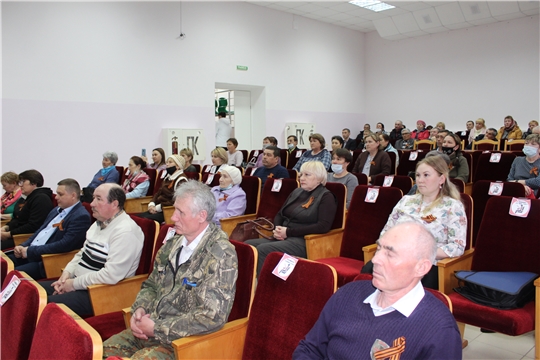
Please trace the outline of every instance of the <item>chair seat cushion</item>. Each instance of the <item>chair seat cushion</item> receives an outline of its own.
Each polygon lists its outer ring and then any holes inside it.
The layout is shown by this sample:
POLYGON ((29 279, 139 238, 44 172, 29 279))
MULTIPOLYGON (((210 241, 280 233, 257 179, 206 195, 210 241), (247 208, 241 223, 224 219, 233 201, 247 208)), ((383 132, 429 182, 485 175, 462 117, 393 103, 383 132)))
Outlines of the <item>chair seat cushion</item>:
POLYGON ((319 259, 316 261, 327 264, 335 268, 337 273, 338 281, 338 288, 348 283, 353 281, 360 273, 363 266, 364 266, 364 262, 359 260, 343 257, 335 257, 329 258, 319 259))
POLYGON ((122 311, 118 311, 110 313, 91 317, 85 319, 85 321, 95 329, 100 335, 104 341, 112 336, 121 332, 126 329, 125 325, 122 311))
POLYGON ((453 293, 449 295, 453 305, 453 313, 456 321, 491 330, 497 332, 513 336, 521 335, 530 331, 534 330, 535 302, 531 301, 522 308, 509 310, 501 310, 477 304, 456 293, 453 293))

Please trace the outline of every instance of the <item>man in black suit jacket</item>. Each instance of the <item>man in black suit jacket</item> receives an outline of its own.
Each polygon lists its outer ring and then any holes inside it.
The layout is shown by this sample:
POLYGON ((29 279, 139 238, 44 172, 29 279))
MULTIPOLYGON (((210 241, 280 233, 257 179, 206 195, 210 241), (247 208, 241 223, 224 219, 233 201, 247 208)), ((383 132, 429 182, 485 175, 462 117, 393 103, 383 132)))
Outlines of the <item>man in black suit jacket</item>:
POLYGON ((347 149, 351 151, 355 150, 356 148, 356 142, 354 139, 350 138, 350 129, 346 128, 345 127, 342 131, 342 136, 344 140, 344 144, 343 148, 347 149))
POLYGON ((46 277, 41 257, 42 254, 63 253, 81 248, 86 238, 86 232, 91 224, 90 216, 88 212, 79 200, 80 196, 80 187, 77 181, 73 179, 64 179, 58 183, 57 193, 56 197, 58 204, 48 215, 43 224, 28 240, 14 248, 14 252, 8 256, 13 260, 16 270, 24 271, 36 280, 41 279, 46 277))

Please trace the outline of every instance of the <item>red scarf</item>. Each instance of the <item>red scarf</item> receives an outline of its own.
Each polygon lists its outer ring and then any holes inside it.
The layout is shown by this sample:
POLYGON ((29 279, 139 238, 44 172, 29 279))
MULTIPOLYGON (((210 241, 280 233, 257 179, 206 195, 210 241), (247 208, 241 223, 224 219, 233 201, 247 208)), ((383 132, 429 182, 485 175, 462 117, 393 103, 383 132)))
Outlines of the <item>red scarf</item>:
POLYGON ((149 180, 149 176, 143 171, 141 169, 138 173, 134 174, 130 174, 130 176, 125 180, 123 185, 122 188, 124 189, 125 193, 128 193, 132 191, 139 185, 144 182, 144 181, 149 180))

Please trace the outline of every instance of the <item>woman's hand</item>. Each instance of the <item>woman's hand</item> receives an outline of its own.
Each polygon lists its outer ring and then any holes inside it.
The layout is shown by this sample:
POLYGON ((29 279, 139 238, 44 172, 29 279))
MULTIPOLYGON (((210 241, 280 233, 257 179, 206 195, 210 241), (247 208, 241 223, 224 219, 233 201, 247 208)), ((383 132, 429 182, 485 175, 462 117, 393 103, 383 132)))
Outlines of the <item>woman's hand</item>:
POLYGON ((156 207, 154 206, 149 206, 148 211, 150 214, 154 214, 157 213, 156 207))
POLYGON ((525 194, 526 196, 530 196, 533 191, 530 187, 525 185, 524 188, 525 186, 525 194))
POLYGON ((287 228, 285 227, 280 226, 276 226, 273 232, 273 237, 277 240, 285 240, 287 237, 287 233, 286 235, 287 228))

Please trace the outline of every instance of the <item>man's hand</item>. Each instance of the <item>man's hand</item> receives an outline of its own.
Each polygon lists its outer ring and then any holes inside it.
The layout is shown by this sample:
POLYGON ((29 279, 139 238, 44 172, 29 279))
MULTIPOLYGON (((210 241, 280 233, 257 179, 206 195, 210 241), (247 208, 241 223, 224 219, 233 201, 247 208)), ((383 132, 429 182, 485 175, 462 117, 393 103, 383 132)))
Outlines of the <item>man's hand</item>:
MULTIPOLYGON (((62 294, 69 291, 65 291, 64 287, 66 282, 70 279, 71 275, 68 271, 64 271, 59 279, 51 284, 51 285, 55 290, 53 294, 54 295, 58 294, 62 294)), ((73 287, 73 282, 71 279, 71 287, 73 287)), ((74 291, 74 288, 73 290, 70 291, 74 291)))
POLYGON ((140 339, 147 340, 149 336, 152 337, 154 336, 153 330, 154 328, 154 322, 150 318, 148 313, 147 315, 143 308, 138 308, 132 315, 130 322, 130 327, 134 336, 140 339))
POLYGON ((10 232, 4 231, 2 231, 1 234, 1 240, 6 240, 10 238, 11 236, 10 232))
POLYGON ((147 314, 142 317, 141 321, 137 324, 139 329, 143 332, 146 337, 154 337, 154 330, 155 322, 149 318, 151 317, 149 316, 151 315, 147 314))
POLYGON ((22 252, 23 247, 19 245, 17 247, 16 245, 13 251, 15 252, 13 253, 16 258, 21 258, 23 257, 22 252))

